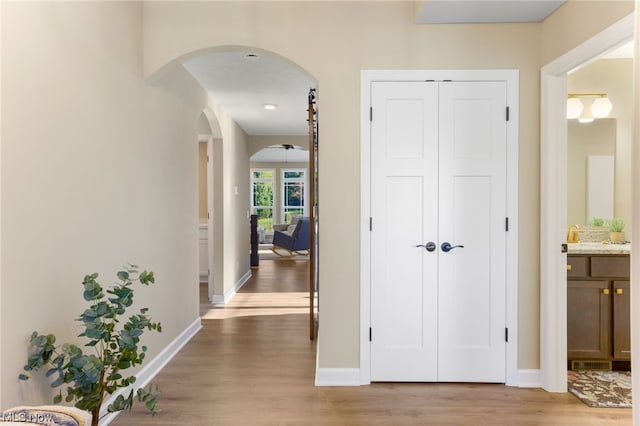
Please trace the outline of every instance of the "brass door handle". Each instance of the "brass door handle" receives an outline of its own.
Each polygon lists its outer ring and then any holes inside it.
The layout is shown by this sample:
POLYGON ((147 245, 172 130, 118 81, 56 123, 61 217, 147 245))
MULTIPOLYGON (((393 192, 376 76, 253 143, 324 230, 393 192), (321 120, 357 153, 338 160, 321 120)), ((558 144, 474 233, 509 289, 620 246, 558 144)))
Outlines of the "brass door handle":
POLYGON ((566 269, 567 271, 571 271, 572 270, 572 266, 571 264, 567 264, 566 269))
POLYGON ((622 295, 623 293, 623 289, 621 288, 617 288, 616 290, 615 288, 615 293, 618 295, 622 295))
POLYGON ((602 294, 604 295, 608 295, 610 294, 610 290, 608 288, 604 288, 603 290, 602 288, 602 294))

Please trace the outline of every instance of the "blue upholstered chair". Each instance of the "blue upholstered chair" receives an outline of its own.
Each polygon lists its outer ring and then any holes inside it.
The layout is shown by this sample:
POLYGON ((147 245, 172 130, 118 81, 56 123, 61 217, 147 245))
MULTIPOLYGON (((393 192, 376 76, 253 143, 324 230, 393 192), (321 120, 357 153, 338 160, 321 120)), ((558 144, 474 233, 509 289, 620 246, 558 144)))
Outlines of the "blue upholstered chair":
POLYGON ((276 254, 283 257, 291 257, 297 254, 301 255, 305 254, 309 254, 310 242, 310 223, 308 217, 303 217, 299 219, 291 233, 280 231, 274 231, 272 251, 276 254))

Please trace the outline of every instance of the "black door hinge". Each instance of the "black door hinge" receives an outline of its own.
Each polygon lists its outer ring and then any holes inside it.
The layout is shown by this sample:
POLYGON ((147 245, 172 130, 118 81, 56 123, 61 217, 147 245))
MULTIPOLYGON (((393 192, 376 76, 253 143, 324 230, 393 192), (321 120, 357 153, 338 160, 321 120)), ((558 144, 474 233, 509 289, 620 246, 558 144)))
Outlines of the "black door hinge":
POLYGON ((369 224, 370 231, 372 231, 372 217, 370 217, 369 224))
POLYGON ((509 219, 507 216, 505 219, 505 231, 509 232, 509 219))
POLYGON ((505 328, 505 342, 508 342, 508 328, 505 328))
POLYGON ((371 343, 372 339, 372 329, 370 326, 369 331, 369 340, 371 343))
POLYGON ((510 117, 510 109, 507 105, 506 110, 506 121, 509 121, 510 117))
POLYGON ((372 107, 370 107, 370 122, 372 122, 372 113, 373 115, 372 111, 372 107))

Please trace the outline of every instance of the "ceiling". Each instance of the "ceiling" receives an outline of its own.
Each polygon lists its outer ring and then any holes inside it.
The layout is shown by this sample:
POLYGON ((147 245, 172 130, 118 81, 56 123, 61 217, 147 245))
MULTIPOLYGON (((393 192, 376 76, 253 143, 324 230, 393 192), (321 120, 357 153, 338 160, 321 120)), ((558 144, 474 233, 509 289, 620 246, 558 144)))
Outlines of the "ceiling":
POLYGON ((215 99, 222 107, 243 129, 248 135, 308 135, 307 112, 309 89, 316 85, 314 80, 299 68, 275 55, 248 51, 221 52, 206 54, 187 61, 183 65, 215 99), (268 104, 275 105, 275 109, 267 110, 263 107, 268 104))
POLYGON ((297 146, 292 149, 287 149, 280 145, 274 145, 261 150, 251 156, 250 161, 253 162, 288 163, 306 163, 309 159, 309 152, 305 149, 297 146))
MULTIPOLYGON (((273 54, 248 50, 210 53, 185 61, 184 66, 215 99, 226 112, 250 135, 308 135, 307 112, 307 97, 309 89, 316 86, 316 81, 300 68, 273 54), (266 104, 277 105, 272 111, 263 109, 266 104)), ((565 1, 551 0, 425 0, 420 9, 416 20, 417 24, 452 23, 540 22, 565 1)))
POLYGON ((415 23, 422 24, 480 23, 534 22, 541 22, 566 1, 562 0, 495 0, 491 1, 483 0, 425 0, 418 13, 415 23))

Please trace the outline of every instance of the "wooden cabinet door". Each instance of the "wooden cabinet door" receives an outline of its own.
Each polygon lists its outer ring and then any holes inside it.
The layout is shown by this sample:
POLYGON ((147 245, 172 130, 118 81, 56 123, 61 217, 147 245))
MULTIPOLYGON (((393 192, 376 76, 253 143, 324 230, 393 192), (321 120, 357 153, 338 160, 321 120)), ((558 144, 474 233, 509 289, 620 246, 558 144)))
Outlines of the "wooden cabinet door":
POLYGON ((567 329, 568 337, 567 346, 569 359, 611 359, 611 291, 609 281, 586 281, 568 280, 567 285, 567 329))
POLYGON ((631 345, 630 340, 630 286, 629 281, 613 281, 613 302, 613 355, 615 359, 626 360, 630 360, 631 345))

